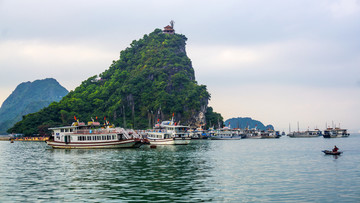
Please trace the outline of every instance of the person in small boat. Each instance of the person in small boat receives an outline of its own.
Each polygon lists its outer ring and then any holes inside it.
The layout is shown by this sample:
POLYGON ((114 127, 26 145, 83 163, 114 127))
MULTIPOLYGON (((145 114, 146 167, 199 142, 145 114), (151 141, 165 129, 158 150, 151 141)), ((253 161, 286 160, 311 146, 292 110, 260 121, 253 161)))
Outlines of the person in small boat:
POLYGON ((335 145, 332 151, 335 152, 337 152, 339 150, 337 146, 335 145))

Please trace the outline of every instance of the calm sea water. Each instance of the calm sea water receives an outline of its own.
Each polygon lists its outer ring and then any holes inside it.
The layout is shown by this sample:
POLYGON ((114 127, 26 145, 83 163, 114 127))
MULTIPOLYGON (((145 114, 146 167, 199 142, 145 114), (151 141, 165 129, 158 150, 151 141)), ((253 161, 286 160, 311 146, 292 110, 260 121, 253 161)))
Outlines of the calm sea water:
POLYGON ((360 134, 353 134, 349 137, 328 139, 320 138, 293 138, 283 137, 279 139, 247 139, 230 141, 210 140, 201 140, 193 141, 189 146, 163 146, 152 150, 147 146, 139 149, 107 150, 58 150, 49 149, 45 143, 35 142, 16 142, 12 144, 6 141, 0 142, 0 202, 142 202, 301 202, 360 202, 360 134), (320 150, 331 149, 336 144, 344 154, 339 156, 324 155, 320 150))

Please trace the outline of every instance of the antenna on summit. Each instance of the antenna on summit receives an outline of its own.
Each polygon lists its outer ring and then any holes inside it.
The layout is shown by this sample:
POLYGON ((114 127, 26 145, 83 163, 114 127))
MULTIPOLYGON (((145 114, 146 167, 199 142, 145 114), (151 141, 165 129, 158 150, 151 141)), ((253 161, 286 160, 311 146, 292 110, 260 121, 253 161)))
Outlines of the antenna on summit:
POLYGON ((172 20, 170 21, 170 25, 173 29, 174 27, 175 22, 172 20))

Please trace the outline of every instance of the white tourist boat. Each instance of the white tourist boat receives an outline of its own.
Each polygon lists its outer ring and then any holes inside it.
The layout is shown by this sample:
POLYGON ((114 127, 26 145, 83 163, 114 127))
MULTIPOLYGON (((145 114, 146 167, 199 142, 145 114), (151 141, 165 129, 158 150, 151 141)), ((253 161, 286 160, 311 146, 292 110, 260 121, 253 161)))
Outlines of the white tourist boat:
POLYGON ((75 148, 79 149, 106 148, 137 148, 141 146, 145 142, 135 131, 131 130, 126 130, 122 128, 116 128, 107 126, 103 128, 100 128, 100 123, 96 122, 90 122, 86 125, 80 122, 75 122, 70 126, 49 128, 49 130, 52 130, 52 134, 51 138, 46 143, 53 148, 57 148, 70 149, 75 148))
POLYGON ((214 134, 210 136, 210 139, 213 140, 237 140, 241 139, 241 135, 237 130, 233 130, 229 128, 231 127, 226 127, 222 128, 215 130, 214 134))
POLYGON ((256 128, 256 127, 252 129, 248 129, 248 128, 244 130, 242 138, 253 139, 259 139, 263 138, 261 136, 261 131, 257 129, 256 128))
POLYGON ((345 137, 349 137, 350 135, 347 131, 347 129, 342 129, 340 128, 337 127, 333 128, 328 128, 325 130, 324 131, 323 137, 326 138, 336 138, 345 137))
POLYGON ((275 131, 271 129, 269 129, 265 131, 261 131, 261 138, 263 139, 276 138, 280 138, 281 136, 280 132, 279 131, 275 131))
POLYGON ((202 127, 201 125, 200 127, 199 127, 192 131, 190 131, 190 135, 191 139, 207 139, 208 137, 206 132, 202 127))
POLYGON ((147 140, 151 143, 149 144, 158 145, 186 145, 190 143, 191 138, 188 131, 190 128, 189 126, 177 125, 171 121, 165 121, 160 125, 158 125, 159 127, 147 131, 147 140))
POLYGON ((292 138, 305 138, 318 137, 322 135, 322 133, 319 129, 311 130, 307 129, 309 130, 304 131, 300 131, 294 132, 289 133, 288 136, 292 138))

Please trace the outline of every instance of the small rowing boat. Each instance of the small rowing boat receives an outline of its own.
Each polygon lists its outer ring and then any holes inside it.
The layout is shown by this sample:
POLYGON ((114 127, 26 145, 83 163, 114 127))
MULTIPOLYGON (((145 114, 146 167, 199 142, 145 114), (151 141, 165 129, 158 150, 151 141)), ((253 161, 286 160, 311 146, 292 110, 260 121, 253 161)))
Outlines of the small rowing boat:
POLYGON ((321 152, 323 152, 327 155, 339 155, 343 153, 339 151, 334 152, 329 150, 324 150, 321 152))

